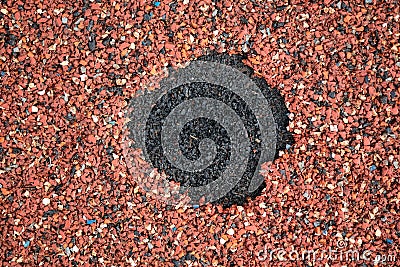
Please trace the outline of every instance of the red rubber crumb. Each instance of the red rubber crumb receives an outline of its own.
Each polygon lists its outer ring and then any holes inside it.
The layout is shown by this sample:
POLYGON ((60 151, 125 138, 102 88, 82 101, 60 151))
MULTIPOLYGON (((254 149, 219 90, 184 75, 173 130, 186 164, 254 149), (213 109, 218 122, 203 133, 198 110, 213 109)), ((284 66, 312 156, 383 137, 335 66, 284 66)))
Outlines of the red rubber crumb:
POLYGON ((150 1, 3 1, 0 5, 0 226, 1 232, 0 261, 3 266, 343 266, 398 266, 400 262, 399 177, 400 16, 399 1, 319 1, 315 3, 293 1, 289 4, 281 1, 173 1, 168 0, 150 1), (291 118, 289 130, 294 133, 295 143, 264 171, 267 187, 263 194, 243 207, 234 206, 226 210, 210 204, 196 209, 168 208, 136 186, 134 176, 128 172, 121 151, 122 112, 127 98, 162 72, 167 64, 178 66, 209 51, 249 54, 246 64, 252 67, 284 96, 291 118), (302 251, 314 251, 318 254, 329 249, 343 251, 369 252, 368 258, 354 261, 344 258, 301 259, 302 251))

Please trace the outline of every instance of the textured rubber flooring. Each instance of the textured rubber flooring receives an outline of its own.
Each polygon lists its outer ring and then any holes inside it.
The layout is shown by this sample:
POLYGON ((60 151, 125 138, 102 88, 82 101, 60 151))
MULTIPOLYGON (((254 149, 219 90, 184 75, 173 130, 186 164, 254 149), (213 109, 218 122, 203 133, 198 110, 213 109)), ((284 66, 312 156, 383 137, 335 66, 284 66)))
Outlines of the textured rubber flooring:
POLYGON ((0 260, 3 266, 78 266, 85 265, 118 266, 349 266, 398 265, 400 233, 399 212, 399 160, 400 30, 398 1, 325 1, 311 2, 289 1, 129 1, 3 1, 0 5, 0 236, 0 260), (147 173, 149 166, 138 153, 128 159, 123 156, 124 109, 138 90, 155 87, 167 66, 180 67, 210 51, 248 56, 243 62, 283 97, 289 113, 288 131, 293 133, 293 145, 286 147, 272 164, 264 164, 261 171, 266 186, 260 195, 242 206, 207 205, 189 208, 167 205, 140 188, 136 181, 158 172, 147 173), (135 163, 136 172, 128 172, 127 159, 135 163), (301 258, 306 251, 316 252, 316 258, 301 258), (349 253, 356 254, 353 261, 346 257, 349 253))

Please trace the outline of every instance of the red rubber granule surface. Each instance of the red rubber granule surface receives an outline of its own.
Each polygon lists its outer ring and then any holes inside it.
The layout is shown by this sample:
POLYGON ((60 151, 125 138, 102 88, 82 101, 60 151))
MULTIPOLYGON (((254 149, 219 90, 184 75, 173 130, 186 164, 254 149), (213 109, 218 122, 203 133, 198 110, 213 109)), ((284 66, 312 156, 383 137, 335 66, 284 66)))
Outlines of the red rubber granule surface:
POLYGON ((366 266, 380 265, 395 266, 400 262, 399 181, 400 12, 398 1, 319 1, 315 3, 271 1, 112 1, 0 1, 0 261, 3 266, 277 266, 366 266), (123 107, 135 91, 149 84, 168 64, 179 66, 211 50, 233 54, 247 53, 249 65, 272 86, 279 89, 290 112, 290 129, 296 142, 272 164, 265 167, 266 188, 261 195, 243 207, 234 206, 228 209, 209 204, 198 208, 167 207, 139 188, 135 181, 135 173, 129 173, 122 155, 123 107), (371 251, 369 259, 355 261, 327 258, 316 261, 289 258, 289 252, 316 251, 340 250, 371 251), (381 254, 381 261, 372 261, 381 254), (280 252, 286 260, 278 258, 280 252))

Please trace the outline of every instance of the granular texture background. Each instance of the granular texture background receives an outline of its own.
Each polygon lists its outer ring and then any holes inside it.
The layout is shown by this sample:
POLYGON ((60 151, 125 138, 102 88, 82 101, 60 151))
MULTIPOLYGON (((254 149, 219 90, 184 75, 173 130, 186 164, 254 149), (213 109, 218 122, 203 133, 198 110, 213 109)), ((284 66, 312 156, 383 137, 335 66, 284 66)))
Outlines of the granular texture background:
MULTIPOLYGON (((92 264, 104 265, 173 266, 274 266, 325 265, 371 266, 374 262, 368 260, 355 262, 326 259, 314 263, 300 260, 280 262, 275 253, 271 261, 268 251, 279 248, 291 251, 336 249, 338 241, 344 241, 347 249, 392 255, 399 253, 400 230, 399 215, 399 136, 400 55, 399 6, 397 1, 321 1, 314 3, 267 1, 182 1, 82 1, 76 2, 0 1, 0 117, 0 222, 1 236, 0 259, 3 266, 28 265, 61 265, 76 266, 92 264), (294 144, 272 164, 266 164, 264 170, 266 188, 261 195, 244 206, 233 206, 227 209, 209 204, 196 209, 166 206, 147 195, 135 183, 135 175, 128 172, 121 150, 121 130, 124 123, 123 107, 136 90, 152 84, 167 65, 180 66, 210 51, 248 55, 244 63, 252 68, 283 96, 290 114, 289 132, 293 132, 294 144)), ((138 155, 137 164, 147 165, 138 155)), ((396 260, 386 264, 396 266, 400 254, 396 260)))

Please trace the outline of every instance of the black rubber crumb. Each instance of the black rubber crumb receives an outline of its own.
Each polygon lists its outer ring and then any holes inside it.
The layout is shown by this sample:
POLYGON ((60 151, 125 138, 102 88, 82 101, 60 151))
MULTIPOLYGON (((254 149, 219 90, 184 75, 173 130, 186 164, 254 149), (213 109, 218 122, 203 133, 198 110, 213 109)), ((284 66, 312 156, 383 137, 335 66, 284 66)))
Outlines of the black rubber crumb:
MULTIPOLYGON (((196 161, 201 155, 199 148, 200 141, 206 138, 212 140, 216 146, 214 158, 211 164, 201 171, 187 171, 181 170, 173 165, 164 154, 161 135, 163 124, 171 112, 179 105, 185 101, 199 97, 215 99, 228 105, 241 119, 249 137, 250 143, 250 151, 247 157, 247 164, 244 173, 237 184, 225 195, 212 203, 220 204, 224 207, 229 207, 233 205, 243 205, 248 200, 260 195, 265 186, 265 181, 252 193, 248 190, 259 165, 262 148, 261 144, 254 140, 261 139, 261 131, 256 116, 244 100, 238 95, 224 87, 203 82, 192 82, 174 88, 160 98, 152 109, 146 123, 146 139, 145 144, 148 158, 152 163, 153 167, 167 174, 170 179, 180 183, 183 188, 194 187, 205 185, 219 178, 223 173, 231 157, 231 142, 226 130, 216 121, 206 118, 200 117, 185 124, 180 134, 179 147, 186 159, 196 161)), ((276 125, 276 150, 274 154, 274 160, 279 156, 279 151, 286 149, 287 145, 293 144, 293 136, 286 130, 289 123, 288 112, 283 98, 278 90, 269 86, 264 79, 256 76, 251 68, 243 63, 245 56, 210 53, 200 57, 196 60, 215 62, 230 66, 240 71, 251 79, 263 93, 272 112, 276 125)), ((197 196, 189 195, 195 203, 197 196)), ((214 188, 215 192, 220 188, 214 188)))

